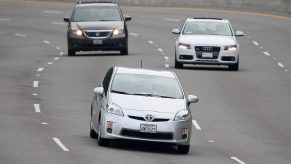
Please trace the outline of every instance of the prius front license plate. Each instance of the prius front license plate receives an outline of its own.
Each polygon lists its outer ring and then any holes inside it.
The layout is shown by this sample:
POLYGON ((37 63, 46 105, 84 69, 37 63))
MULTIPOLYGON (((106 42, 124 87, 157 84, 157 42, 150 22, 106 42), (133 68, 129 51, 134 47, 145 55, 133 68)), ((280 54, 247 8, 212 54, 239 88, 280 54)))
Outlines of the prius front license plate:
POLYGON ((95 45, 99 45, 103 44, 103 41, 101 40, 93 40, 93 44, 95 45))
POLYGON ((140 132, 149 133, 156 133, 157 129, 157 125, 149 124, 140 124, 140 132))

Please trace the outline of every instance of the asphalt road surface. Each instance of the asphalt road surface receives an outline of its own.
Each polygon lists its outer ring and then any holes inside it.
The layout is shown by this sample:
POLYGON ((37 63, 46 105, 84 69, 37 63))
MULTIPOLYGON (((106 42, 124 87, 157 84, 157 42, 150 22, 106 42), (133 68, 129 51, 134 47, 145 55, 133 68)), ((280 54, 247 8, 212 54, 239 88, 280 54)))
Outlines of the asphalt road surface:
POLYGON ((122 7, 124 13, 133 17, 132 21, 128 23, 129 33, 129 56, 121 56, 114 52, 106 53, 97 52, 93 53, 83 53, 74 57, 67 57, 66 34, 66 24, 62 22, 63 17, 70 15, 73 5, 69 3, 42 2, 6 0, 0 2, 0 164, 94 164, 98 163, 153 164, 190 163, 213 164, 287 164, 291 162, 291 56, 290 52, 291 44, 291 17, 244 12, 201 9, 173 8, 122 7), (200 102, 191 106, 193 118, 193 127, 190 151, 188 155, 180 155, 176 153, 175 147, 146 143, 123 141, 112 142, 109 147, 99 147, 97 141, 89 138, 90 105, 93 93, 93 89, 104 75, 108 68, 114 65, 135 67, 139 67, 142 59, 144 67, 156 69, 166 69, 176 72, 182 84, 186 94, 194 94, 200 97, 200 102), (246 36, 238 40, 241 46, 240 59, 240 70, 236 72, 228 71, 224 66, 212 67, 188 66, 184 69, 174 69, 174 47, 175 35, 171 34, 172 28, 180 28, 185 18, 199 16, 228 18, 235 29, 244 31, 246 36))

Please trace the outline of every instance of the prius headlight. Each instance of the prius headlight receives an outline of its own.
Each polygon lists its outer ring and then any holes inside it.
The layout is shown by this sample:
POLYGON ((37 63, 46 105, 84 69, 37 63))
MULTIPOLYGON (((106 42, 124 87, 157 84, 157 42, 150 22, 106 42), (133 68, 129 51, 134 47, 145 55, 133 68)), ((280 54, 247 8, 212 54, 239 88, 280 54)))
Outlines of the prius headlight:
POLYGON ((233 51, 237 50, 237 45, 227 45, 229 46, 225 46, 224 50, 233 51))
POLYGON ((179 48, 186 49, 191 49, 191 45, 190 44, 180 43, 178 45, 179 48))
POLYGON ((72 34, 78 36, 82 36, 83 32, 79 29, 75 27, 71 27, 70 30, 72 34))
POLYGON ((178 111, 175 116, 174 121, 185 121, 189 119, 190 118, 190 114, 189 110, 183 110, 185 109, 178 111))
POLYGON ((115 104, 108 104, 106 107, 106 111, 109 113, 115 114, 120 116, 124 116, 122 111, 121 107, 115 104))

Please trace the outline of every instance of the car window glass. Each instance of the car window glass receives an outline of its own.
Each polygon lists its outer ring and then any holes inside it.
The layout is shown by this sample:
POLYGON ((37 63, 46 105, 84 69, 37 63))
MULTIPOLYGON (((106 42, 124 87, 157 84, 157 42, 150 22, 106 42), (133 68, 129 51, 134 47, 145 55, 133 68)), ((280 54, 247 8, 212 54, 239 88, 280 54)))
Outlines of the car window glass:
POLYGON ((119 11, 117 7, 111 6, 83 6, 76 8, 72 21, 76 22, 89 21, 121 21, 121 16, 119 11))
POLYGON ((111 89, 111 91, 115 91, 122 92, 130 94, 148 94, 152 95, 169 97, 174 98, 182 98, 183 96, 182 91, 178 82, 175 78, 162 77, 158 76, 143 75, 135 74, 116 74, 114 78, 111 89))
POLYGON ((233 35, 230 27, 228 23, 220 22, 215 22, 197 21, 191 21, 186 24, 184 30, 183 29, 183 34, 188 35, 218 35, 227 36, 231 36, 233 35))

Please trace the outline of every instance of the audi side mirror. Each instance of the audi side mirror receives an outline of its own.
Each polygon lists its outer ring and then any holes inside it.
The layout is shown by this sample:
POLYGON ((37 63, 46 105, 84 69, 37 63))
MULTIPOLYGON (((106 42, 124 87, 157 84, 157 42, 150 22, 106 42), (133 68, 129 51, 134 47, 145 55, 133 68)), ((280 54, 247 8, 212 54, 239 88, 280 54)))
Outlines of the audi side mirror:
POLYGON ((93 90, 94 93, 99 95, 103 95, 104 91, 104 88, 102 87, 98 87, 93 90))

